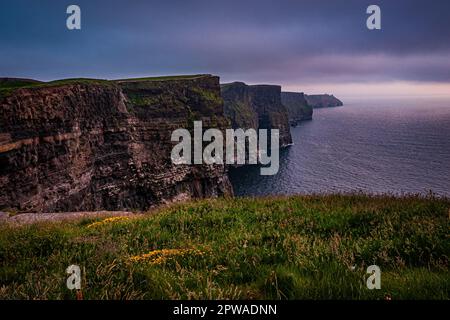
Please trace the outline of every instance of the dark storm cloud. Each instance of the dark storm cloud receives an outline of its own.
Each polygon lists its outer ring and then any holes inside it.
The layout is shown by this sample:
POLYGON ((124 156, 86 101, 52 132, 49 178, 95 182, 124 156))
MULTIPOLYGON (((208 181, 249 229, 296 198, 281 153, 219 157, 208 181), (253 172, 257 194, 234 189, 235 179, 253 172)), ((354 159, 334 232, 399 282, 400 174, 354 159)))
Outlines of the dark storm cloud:
POLYGON ((248 1, 244 0, 212 1, 189 0, 179 1, 76 1, 4 1, 0 6, 0 76, 19 76, 46 79, 83 76, 108 78, 146 75, 208 72, 221 75, 224 81, 241 80, 252 82, 361 82, 399 80, 450 82, 450 1, 367 1, 345 0, 321 1, 248 1), (382 31, 370 31, 365 28, 366 9, 369 4, 378 4, 382 10, 382 31), (70 31, 65 28, 66 9, 69 4, 78 4, 82 11, 82 31, 70 31))

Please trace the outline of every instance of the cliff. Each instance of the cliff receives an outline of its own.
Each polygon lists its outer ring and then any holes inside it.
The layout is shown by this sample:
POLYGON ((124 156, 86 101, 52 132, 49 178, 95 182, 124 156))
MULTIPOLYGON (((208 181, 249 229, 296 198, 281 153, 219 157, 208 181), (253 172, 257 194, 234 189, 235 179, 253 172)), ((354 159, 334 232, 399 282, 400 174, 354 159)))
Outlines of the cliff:
POLYGON ((0 201, 0 210, 11 209, 19 211, 54 212, 64 211, 144 209, 154 205, 184 199, 232 194, 232 190, 224 165, 172 165, 170 153, 174 143, 170 141, 172 130, 190 127, 193 120, 203 120, 204 129, 211 127, 225 128, 229 122, 223 115, 223 108, 218 77, 207 75, 194 76, 121 80, 117 81, 78 79, 35 84, 26 83, 13 89, 7 86, 0 89, 0 201))
POLYGON ((222 84, 221 87, 222 96, 224 101, 224 114, 231 119, 232 128, 241 128, 246 129, 250 128, 259 129, 280 129, 280 146, 287 146, 292 143, 288 115, 286 108, 281 102, 281 87, 274 85, 247 85, 241 82, 233 82, 235 83, 222 84))
POLYGON ((290 92, 281 92, 281 100, 283 105, 286 106, 287 112, 288 110, 289 121, 292 126, 295 126, 299 124, 299 122, 306 120, 312 120, 313 110, 312 106, 310 106, 306 100, 304 93, 290 92))
POLYGON ((307 102, 314 108, 332 107, 343 106, 343 103, 333 95, 325 94, 321 94, 319 95, 305 95, 307 102))

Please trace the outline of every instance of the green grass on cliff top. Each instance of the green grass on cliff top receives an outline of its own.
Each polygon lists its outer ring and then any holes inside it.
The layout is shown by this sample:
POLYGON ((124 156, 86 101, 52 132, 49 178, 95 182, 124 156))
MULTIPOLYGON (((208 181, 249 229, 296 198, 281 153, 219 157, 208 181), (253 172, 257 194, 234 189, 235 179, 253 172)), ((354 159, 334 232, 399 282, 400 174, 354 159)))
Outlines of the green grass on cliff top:
POLYGON ((57 80, 47 82, 43 82, 30 79, 16 79, 16 81, 13 79, 9 81, 2 81, 2 78, 0 78, 0 98, 10 95, 14 90, 21 88, 26 88, 47 87, 67 85, 74 84, 95 84, 110 85, 116 82, 125 82, 148 81, 159 81, 182 80, 201 78, 207 76, 211 76, 208 74, 197 74, 195 75, 186 75, 164 76, 155 77, 135 78, 112 80, 101 79, 81 78, 73 78, 57 80))
POLYGON ((84 299, 354 299, 450 299, 450 274, 448 269, 449 239, 449 200, 432 198, 352 195, 328 195, 324 196, 301 196, 253 199, 245 198, 206 200, 170 206, 148 215, 116 221, 92 220, 46 223, 24 226, 0 226, 0 299, 73 299, 76 295, 66 288, 66 268, 73 263, 82 268, 82 290, 84 299), (368 290, 365 284, 367 266, 377 264, 382 270, 380 290, 368 290), (104 221, 93 225, 94 221, 104 221))
POLYGON ((134 78, 120 79, 114 80, 112 81, 119 82, 125 82, 146 81, 160 81, 181 80, 187 80, 200 78, 208 76, 212 76, 209 74, 196 74, 192 75, 182 75, 164 76, 150 77, 134 78))
POLYGON ((112 83, 107 80, 98 79, 82 78, 72 78, 70 79, 64 79, 45 82, 36 81, 32 80, 28 81, 22 81, 21 82, 19 78, 18 81, 14 81, 4 82, 0 81, 0 98, 5 97, 11 94, 15 90, 21 88, 38 88, 60 86, 64 85, 77 84, 100 84, 107 85, 112 83))

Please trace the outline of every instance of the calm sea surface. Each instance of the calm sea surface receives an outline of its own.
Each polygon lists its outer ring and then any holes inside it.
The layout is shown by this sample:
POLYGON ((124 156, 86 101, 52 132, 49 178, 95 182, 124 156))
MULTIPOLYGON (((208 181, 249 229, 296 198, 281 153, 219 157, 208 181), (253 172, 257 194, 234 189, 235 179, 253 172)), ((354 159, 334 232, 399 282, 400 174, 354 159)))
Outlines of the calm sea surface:
POLYGON ((291 129, 294 145, 280 152, 280 170, 275 176, 261 176, 258 166, 248 166, 230 170, 230 176, 236 195, 267 195, 328 192, 347 192, 362 191, 370 193, 427 193, 431 191, 439 195, 450 196, 450 99, 434 98, 399 99, 368 100, 344 99, 345 107, 315 109, 312 121, 304 122, 299 126, 291 129))

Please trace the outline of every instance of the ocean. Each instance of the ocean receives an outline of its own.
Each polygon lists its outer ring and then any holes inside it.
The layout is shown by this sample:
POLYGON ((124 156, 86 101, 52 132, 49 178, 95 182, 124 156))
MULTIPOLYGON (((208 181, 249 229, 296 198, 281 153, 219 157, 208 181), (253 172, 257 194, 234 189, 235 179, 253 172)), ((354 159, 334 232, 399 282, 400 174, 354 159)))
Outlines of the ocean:
POLYGON ((450 98, 434 97, 432 98, 407 98, 343 99, 344 107, 314 109, 313 120, 302 122, 298 127, 290 128, 294 144, 280 152, 280 170, 275 176, 261 176, 258 166, 246 166, 230 170, 230 177, 236 196, 282 195, 320 193, 338 193, 363 192, 373 194, 384 194, 389 193, 399 195, 408 193, 433 194, 450 197, 450 98))

